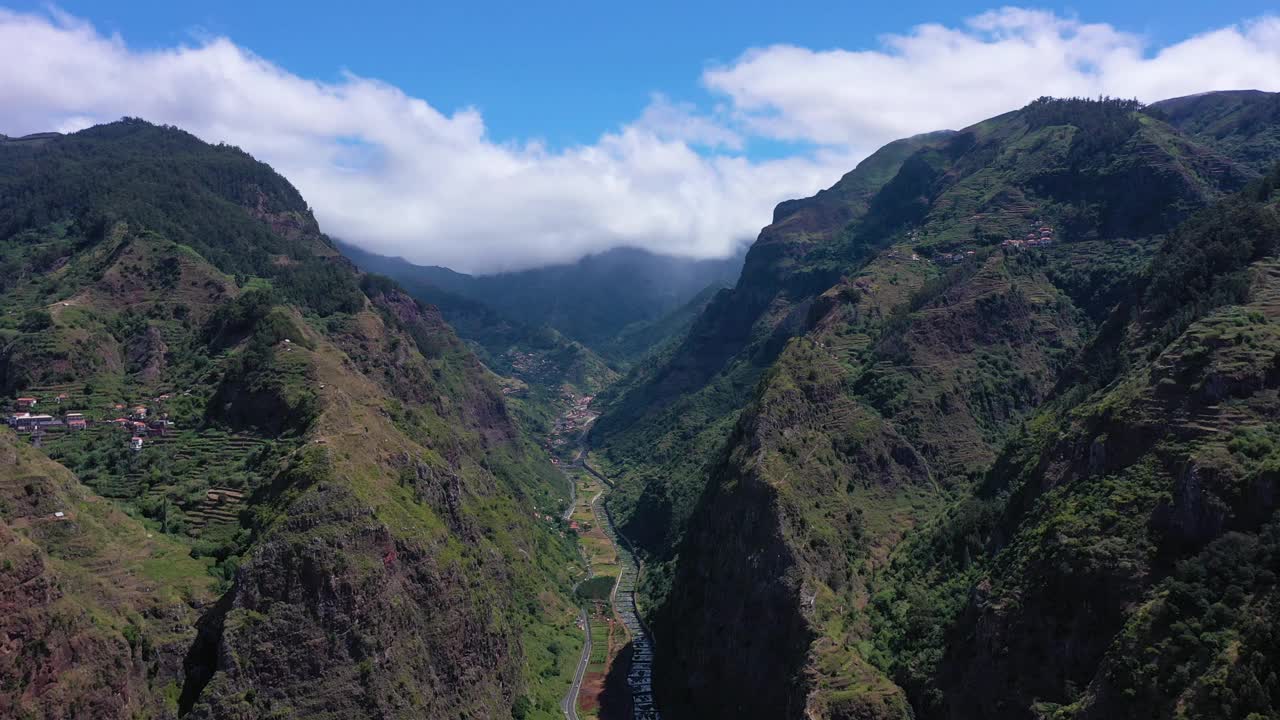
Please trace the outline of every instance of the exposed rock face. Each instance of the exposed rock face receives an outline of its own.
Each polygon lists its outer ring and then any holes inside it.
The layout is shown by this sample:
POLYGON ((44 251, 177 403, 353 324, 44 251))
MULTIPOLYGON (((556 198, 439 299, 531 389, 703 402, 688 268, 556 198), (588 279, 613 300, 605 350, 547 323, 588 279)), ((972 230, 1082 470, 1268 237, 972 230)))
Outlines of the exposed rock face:
POLYGON ((199 572, 202 566, 189 558, 170 559, 172 544, 150 537, 136 521, 95 498, 64 469, 28 447, 19 446, 14 435, 0 433, 0 688, 0 716, 53 719, 152 717, 175 718, 177 708, 166 701, 165 692, 183 681, 181 658, 193 636, 196 612, 190 602, 207 602, 209 580, 196 574, 188 586, 146 575, 147 562, 174 562, 176 567, 199 572))
POLYGON ((660 626, 671 630, 659 635, 659 668, 670 690, 661 694, 665 707, 676 717, 740 718, 801 717, 810 688, 804 673, 805 659, 813 634, 804 618, 802 607, 803 586, 795 570, 796 563, 778 525, 775 493, 767 484, 753 478, 743 480, 727 498, 714 495, 706 499, 722 511, 706 523, 698 523, 687 540, 690 548, 716 548, 715 552, 694 551, 681 562, 681 580, 691 590, 673 601, 660 626), (718 592, 721 587, 738 588, 734 593, 718 592))
POLYGON ((129 346, 127 352, 128 369, 137 375, 140 381, 147 383, 154 383, 160 378, 165 368, 165 357, 168 349, 158 328, 152 325, 147 327, 142 336, 134 340, 129 346))
POLYGON ((66 611, 57 578, 37 548, 4 526, 0 526, 0 544, 4 544, 6 569, 0 576, 0 677, 5 678, 7 691, 0 694, 0 715, 18 717, 32 713, 41 718, 123 717, 142 707, 146 692, 145 672, 123 639, 98 632, 87 618, 66 611))
MULTIPOLYGON (((1203 230, 1203 256, 1163 237, 1200 208, 1241 187, 1252 171, 1124 104, 1044 101, 964 130, 909 156, 858 212, 822 213, 818 199, 782 207, 749 256, 733 309, 768 307, 769 331, 705 314, 686 344, 702 342, 721 328, 762 348, 780 339, 751 404, 741 414, 690 519, 665 605, 657 613, 657 688, 672 717, 908 718, 1069 717, 1086 706, 1093 717, 1134 716, 1132 706, 1111 715, 1093 705, 1103 667, 1125 667, 1114 640, 1121 631, 1158 643, 1135 618, 1178 561, 1232 530, 1254 532, 1275 508, 1273 481, 1247 472, 1222 444, 1230 433, 1252 433, 1272 411, 1271 299, 1241 308, 1211 329, 1194 327, 1164 355, 1147 343, 1170 327, 1142 330, 1144 341, 1114 340, 1134 318, 1154 322, 1137 300, 1145 284, 1195 287, 1174 311, 1194 318, 1203 305, 1237 293, 1241 281, 1147 279, 1145 261, 1161 246, 1166 267, 1225 267, 1270 253, 1277 245, 1253 238, 1273 220, 1242 212, 1237 229, 1203 230), (847 223, 802 252, 791 252, 777 234, 791 225, 798 240, 826 222, 847 223), (1268 328, 1246 339, 1224 329, 1244 316, 1268 328), (1123 384, 1082 407, 1082 398, 1123 377, 1123 384), (865 252, 834 280, 821 274, 865 252), (1046 251, 1022 253, 1029 231, 1046 251), (783 303, 794 287, 813 301, 783 303), (766 616, 770 622, 752 627, 744 619, 766 616)), ((678 355, 653 377, 687 367, 678 355)), ((1198 215, 1181 227, 1201 228, 1198 215)))
MULTIPOLYGON (((519 637, 488 608, 507 599, 477 597, 474 571, 448 559, 448 545, 430 547, 399 538, 338 484, 323 483, 290 507, 290 515, 241 572, 217 645, 217 674, 201 695, 192 718, 252 718, 285 706, 299 717, 499 717, 507 712, 520 679, 513 658, 520 654, 519 637), (324 678, 323 691, 317 691, 318 678, 324 678)), ((493 587, 501 587, 503 578, 493 577, 493 587)))

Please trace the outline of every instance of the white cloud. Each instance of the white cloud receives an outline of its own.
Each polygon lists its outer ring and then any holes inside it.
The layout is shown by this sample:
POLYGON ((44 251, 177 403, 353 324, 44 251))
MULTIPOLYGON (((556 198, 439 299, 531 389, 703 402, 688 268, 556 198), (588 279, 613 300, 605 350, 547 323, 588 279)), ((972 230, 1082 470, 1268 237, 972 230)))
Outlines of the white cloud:
POLYGON ((1269 18, 1210 32, 1164 48, 1152 48, 1139 36, 1042 12, 1008 8, 977 16, 958 29, 927 24, 883 39, 878 49, 821 51, 783 45, 748 51, 735 62, 705 71, 702 81, 723 105, 707 112, 656 93, 642 116, 589 144, 553 151, 536 142, 499 144, 487 137, 482 116, 471 108, 448 115, 386 83, 350 74, 326 84, 298 77, 221 37, 157 51, 141 51, 66 14, 32 15, 0 10, 0 132, 15 134, 51 129, 68 130, 129 115, 181 126, 207 140, 235 143, 275 166, 300 188, 328 232, 378 251, 477 272, 554 263, 623 244, 694 256, 721 255, 757 233, 778 200, 811 194, 849 169, 856 159, 889 140, 923 131, 961 126, 1019 106, 1040 95, 1116 95, 1150 100, 1213 89, 1252 87, 1280 90, 1280 20, 1269 18), (762 162, 742 155, 754 138, 792 140, 817 148, 762 162))
POLYGON ((722 147, 731 150, 742 150, 745 142, 741 134, 727 126, 723 120, 712 118, 700 113, 696 105, 688 102, 676 103, 660 93, 653 93, 649 104, 635 125, 664 139, 676 140, 699 146, 718 148, 722 147))
POLYGON ((850 148, 864 154, 895 138, 943 128, 956 129, 1021 106, 1041 95, 1086 96, 1109 95, 1151 101, 1203 91, 1252 88, 1280 91, 1280 18, 1269 17, 1191 37, 1168 47, 1151 49, 1142 37, 1102 24, 1088 24, 1041 11, 1007 8, 972 17, 961 29, 922 24, 907 34, 884 36, 880 50, 815 50, 785 45, 749 50, 731 64, 705 71, 702 82, 712 91, 730 98, 740 123, 751 132, 778 139, 817 142, 850 148))
POLYGON ((472 109, 447 115, 389 85, 350 74, 334 84, 300 79, 223 38, 160 51, 132 51, 121 38, 103 36, 88 24, 63 15, 48 17, 0 11, 0 128, 9 135, 52 129, 68 130, 129 115, 182 127, 209 141, 235 143, 272 165, 298 186, 329 233, 378 251, 474 271, 509 269, 566 260, 619 245, 638 245, 662 252, 699 256, 725 255, 758 232, 774 203, 796 194, 813 192, 838 175, 846 160, 827 165, 813 157, 753 163, 738 157, 698 154, 685 142, 732 147, 740 142, 735 135, 658 96, 641 121, 602 136, 594 144, 552 152, 538 144, 502 145, 487 139, 482 117, 472 109))

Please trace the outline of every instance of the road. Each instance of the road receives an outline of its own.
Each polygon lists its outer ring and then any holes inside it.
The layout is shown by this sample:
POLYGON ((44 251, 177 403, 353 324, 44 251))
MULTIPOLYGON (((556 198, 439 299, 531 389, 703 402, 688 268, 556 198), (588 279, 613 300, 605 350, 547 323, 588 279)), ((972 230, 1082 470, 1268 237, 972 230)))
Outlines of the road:
POLYGON ((568 720, 579 720, 576 710, 577 699, 580 691, 583 678, 589 662, 592 646, 590 624, 587 612, 585 608, 580 611, 579 618, 585 632, 585 644, 570 689, 561 702, 561 707, 568 720))
MULTIPOLYGON (((584 646, 570 688, 561 702, 562 711, 568 720, 579 720, 576 708, 577 702, 585 672, 589 664, 592 642, 589 617, 585 606, 580 611, 579 620, 584 630, 584 646)), ((576 506, 576 491, 577 479, 562 466, 561 470, 569 481, 571 491, 569 504, 563 515, 565 522, 569 521, 576 506)), ((584 551, 583 558, 587 568, 587 576, 574 587, 575 595, 577 586, 594 576, 589 558, 584 551)), ((584 450, 580 449, 574 461, 576 463, 581 462, 584 450)), ((579 440, 580 444, 586 433, 585 428, 579 440)))
MULTIPOLYGON (((608 511, 602 501, 604 495, 603 491, 591 499, 591 509, 598 522, 612 542, 617 553, 622 570, 611 594, 611 603, 615 614, 619 617, 631 636, 632 656, 627 679, 632 698, 633 720, 660 720, 660 715, 655 705, 652 690, 653 641, 647 625, 641 619, 635 597, 636 584, 640 570, 636 562, 633 548, 627 538, 618 532, 608 511)), ((576 707, 583 677, 590 658, 591 646, 590 624, 584 608, 581 616, 585 630, 585 644, 573 683, 561 704, 567 720, 578 720, 576 707)), ((614 488, 614 483, 587 463, 587 428, 578 437, 579 449, 572 463, 594 476, 607 488, 614 488)), ((562 467, 576 491, 576 482, 568 468, 562 467)), ((575 499, 564 516, 567 520, 573 512, 575 499)), ((592 576, 588 563, 588 579, 592 576)))

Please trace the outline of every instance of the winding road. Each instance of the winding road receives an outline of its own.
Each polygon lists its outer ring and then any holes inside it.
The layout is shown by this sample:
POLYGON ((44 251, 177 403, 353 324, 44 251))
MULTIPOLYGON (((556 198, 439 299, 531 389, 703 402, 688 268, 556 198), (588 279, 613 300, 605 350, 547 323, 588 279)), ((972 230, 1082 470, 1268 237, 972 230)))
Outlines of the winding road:
POLYGON ((561 707, 566 717, 570 720, 579 720, 576 709, 577 701, 584 675, 589 662, 592 644, 590 624, 587 612, 585 608, 580 611, 579 618, 585 632, 585 642, 572 684, 568 692, 561 702, 561 707))
MULTIPOLYGON (((589 663, 592 647, 592 641, 590 623, 588 612, 585 606, 579 612, 579 621, 584 630, 584 644, 571 686, 561 702, 561 708, 567 720, 580 720, 577 711, 577 702, 584 676, 589 663)), ((565 522, 569 521, 575 508, 577 499, 576 490, 577 481, 566 467, 560 468, 569 481, 570 487, 570 501, 563 515, 565 522)), ((579 449, 573 464, 584 463, 586 428, 579 437, 579 449)), ((584 551, 583 558, 587 565, 587 576, 573 587, 575 593, 579 585, 592 577, 593 573, 589 559, 584 551)))
MULTIPOLYGON (((635 597, 635 591, 639 570, 631 543, 618 532, 608 511, 603 505, 603 491, 592 499, 591 506, 593 514, 612 542, 618 555, 621 571, 610 597, 614 613, 619 617, 631 636, 632 656, 627 679, 632 698, 633 720, 661 720, 654 701, 651 684, 653 656, 653 642, 648 628, 641 619, 635 597)), ((573 683, 561 704, 567 720, 579 720, 576 708, 582 680, 589 662, 592 644, 589 618, 584 607, 580 616, 584 627, 585 643, 573 683)), ((612 482, 586 462, 585 430, 579 440, 579 450, 572 464, 581 468, 595 477, 607 488, 613 488, 612 482)), ((570 516, 574 507, 572 502, 565 515, 566 519, 570 516)), ((565 473, 577 486, 567 468, 562 468, 565 473)), ((592 573, 588 565, 588 579, 592 573)))

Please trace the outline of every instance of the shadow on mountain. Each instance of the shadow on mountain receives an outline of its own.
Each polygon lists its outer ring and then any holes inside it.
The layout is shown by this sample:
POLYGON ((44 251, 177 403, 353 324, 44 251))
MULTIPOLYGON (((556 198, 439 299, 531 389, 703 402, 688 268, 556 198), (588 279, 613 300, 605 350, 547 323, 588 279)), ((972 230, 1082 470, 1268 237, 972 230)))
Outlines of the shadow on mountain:
POLYGON ((622 649, 612 664, 604 682, 604 689, 600 699, 599 720, 626 720, 632 717, 631 693, 627 681, 627 674, 630 668, 633 649, 632 643, 628 643, 622 649))

